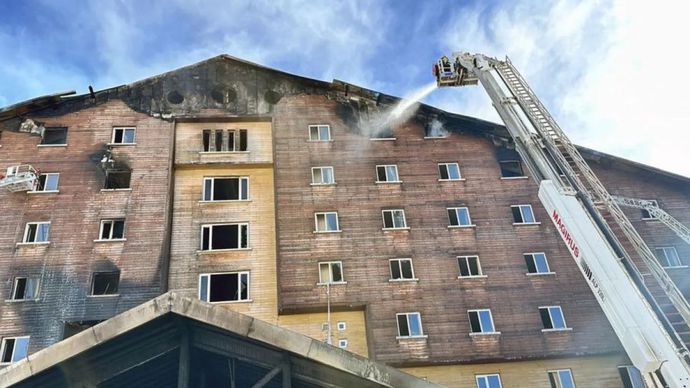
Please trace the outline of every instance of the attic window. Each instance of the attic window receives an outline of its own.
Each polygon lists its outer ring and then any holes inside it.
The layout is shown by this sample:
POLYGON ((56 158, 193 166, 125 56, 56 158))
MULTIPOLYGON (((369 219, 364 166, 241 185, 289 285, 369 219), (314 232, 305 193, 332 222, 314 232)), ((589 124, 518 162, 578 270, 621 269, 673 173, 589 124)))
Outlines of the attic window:
POLYGON ((129 170, 115 170, 106 172, 105 189, 122 189, 130 187, 131 171, 129 170))
POLYGON ((44 130, 42 138, 41 145, 67 145, 67 135, 68 127, 48 127, 44 130))

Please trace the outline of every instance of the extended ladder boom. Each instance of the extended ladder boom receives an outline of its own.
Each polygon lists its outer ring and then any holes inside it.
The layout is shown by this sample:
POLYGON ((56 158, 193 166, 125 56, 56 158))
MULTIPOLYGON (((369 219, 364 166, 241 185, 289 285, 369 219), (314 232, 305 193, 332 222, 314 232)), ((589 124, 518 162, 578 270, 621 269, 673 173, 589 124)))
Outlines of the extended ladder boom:
POLYGON ((682 239, 687 243, 690 244, 690 229, 659 207, 654 201, 639 199, 629 198, 621 196, 612 196, 615 202, 620 205, 623 206, 646 210, 653 218, 663 223, 678 235, 682 239))

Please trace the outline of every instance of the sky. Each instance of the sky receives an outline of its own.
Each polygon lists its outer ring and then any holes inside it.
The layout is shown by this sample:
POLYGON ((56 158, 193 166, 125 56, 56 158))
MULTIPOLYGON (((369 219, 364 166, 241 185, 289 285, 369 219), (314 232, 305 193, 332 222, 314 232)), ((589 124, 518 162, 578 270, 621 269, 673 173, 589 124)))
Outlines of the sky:
MULTIPOLYGON (((500 58, 509 57, 568 136, 577 144, 690 177, 690 82, 685 25, 690 5, 683 1, 598 0, 437 0, 431 1, 397 0, 355 1, 297 0, 205 1, 195 0, 139 1, 107 0, 96 1, 0 0, 0 107, 38 96, 68 90, 86 93, 90 84, 97 90, 129 83, 224 53, 298 75, 328 81, 337 79, 389 94, 402 97, 433 81, 430 67, 442 55, 460 51, 477 52, 500 58)), ((438 89, 422 101, 448 111, 500 123, 487 95, 480 87, 438 89)))

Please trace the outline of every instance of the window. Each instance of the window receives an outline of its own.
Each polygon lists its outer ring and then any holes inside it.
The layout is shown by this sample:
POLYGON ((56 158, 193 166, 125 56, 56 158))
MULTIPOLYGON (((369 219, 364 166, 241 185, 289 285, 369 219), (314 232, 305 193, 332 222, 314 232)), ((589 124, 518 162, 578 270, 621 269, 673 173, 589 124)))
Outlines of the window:
POLYGON ((35 191, 47 192, 48 191, 58 191, 59 173, 43 173, 39 175, 38 184, 35 191))
POLYGON ((549 381, 550 379, 551 388, 575 388, 575 384, 573 379, 571 369, 563 369, 559 370, 548 371, 549 381))
POLYGON ((377 175, 377 182, 393 182, 397 183, 401 181, 399 179, 397 165, 376 165, 377 175))
POLYGON ((124 228, 125 220, 102 220, 100 226, 99 240, 103 240, 124 239, 124 228))
POLYGON ((248 223, 244 223, 240 224, 224 224, 202 225, 202 239, 201 250, 203 251, 227 249, 243 249, 248 248, 248 223))
POLYGON ((389 262, 391 276, 391 280, 403 281, 404 280, 415 280, 413 268, 411 259, 390 259, 389 262))
POLYGON ((440 180, 460 180, 461 178, 460 172, 459 168, 458 163, 440 163, 438 165, 440 177, 440 180))
POLYGON ((199 284, 199 299, 210 303, 218 302, 249 301, 249 290, 250 272, 246 271, 241 272, 206 274, 201 274, 199 284))
POLYGON ((459 277, 469 277, 482 276, 482 272, 478 256, 459 256, 457 258, 459 267, 460 275, 459 277))
POLYGON ((6 337, 2 339, 2 343, 0 347, 0 364, 6 364, 19 361, 27 357, 28 354, 29 336, 25 336, 21 337, 6 337))
MULTIPOLYGON (((651 214, 645 209, 640 209, 641 211, 642 219, 645 220, 652 220, 657 219, 656 217, 651 214)), ((654 206, 658 207, 658 202, 655 200, 648 200, 648 201, 653 203, 654 206)))
POLYGON ((480 309, 478 310, 468 310, 468 314, 470 322, 471 329, 471 333, 496 333, 493 322, 492 317, 491 311, 488 309, 480 309))
POLYGON ((122 189, 130 187, 131 171, 129 170, 107 170, 106 173, 105 189, 122 189))
POLYGON ((646 388, 643 378, 640 371, 636 368, 631 365, 629 366, 619 366, 618 369, 620 375, 623 382, 623 388, 646 388))
POLYGON ((471 222, 469 211, 467 207, 458 207, 456 208, 447 208, 448 215, 449 221, 449 226, 461 227, 464 226, 473 226, 471 222))
POLYGON ((325 212, 321 213, 315 213, 315 232, 335 232, 340 231, 339 227, 338 216, 337 212, 325 212))
POLYGON ((383 210, 382 213, 383 217, 384 229, 406 229, 407 227, 405 217, 404 210, 400 209, 396 209, 392 210, 383 210))
POLYGON ((344 283, 343 271, 342 262, 338 261, 332 262, 319 262, 319 284, 323 284, 344 283))
POLYGON ((511 208, 512 214, 514 219, 514 223, 523 224, 536 223, 532 209, 531 205, 512 205, 511 208))
POLYGON ((248 191, 249 177, 218 177, 216 178, 204 178, 203 200, 206 201, 242 200, 248 200, 248 191))
POLYGON ((135 132, 137 130, 133 127, 113 127, 112 141, 110 141, 114 144, 135 144, 135 132))
POLYGON ((312 184, 317 185, 326 185, 335 183, 334 176, 333 167, 312 167, 312 184))
POLYGON ((327 141, 331 140, 330 125, 309 125, 309 141, 327 141))
POLYGON ((114 295, 118 293, 120 274, 119 272, 95 272, 93 276, 91 291, 91 295, 114 295))
POLYGON ((539 307, 539 309, 543 325, 545 330, 558 330, 567 328, 565 320, 560 306, 547 306, 545 307, 539 307))
POLYGON ((346 330, 347 326, 347 325, 345 321, 338 321, 337 324, 337 330, 342 331, 346 330))
POLYGON ((492 374, 490 375, 477 375, 476 380, 477 388, 502 388, 501 382, 499 374, 492 374))
POLYGON ((398 338, 415 337, 419 337, 423 336, 423 332, 422 327, 420 313, 416 312, 409 313, 402 313, 396 314, 398 329, 398 338))
POLYGON ((228 152, 247 151, 247 129, 233 129, 229 130, 215 129, 207 129, 202 131, 202 143, 204 152, 228 152))
POLYGON ((678 267, 683 265, 680 259, 675 247, 660 247, 655 249, 655 253, 660 263, 664 267, 678 267))
POLYGON ((14 282, 11 298, 13 300, 29 300, 36 299, 38 294, 38 288, 39 280, 34 278, 22 277, 15 277, 14 282))
POLYGON ((67 127, 46 127, 43 133, 42 140, 40 144, 45 145, 67 145, 67 127))
POLYGON ((50 222, 32 222, 26 224, 25 232, 23 239, 23 243, 32 243, 49 242, 49 236, 50 222))
POLYGON ((499 161, 499 164, 501 172, 501 176, 505 178, 520 177, 524 177, 523 168, 522 170, 521 162, 517 160, 506 160, 502 161, 499 161))
POLYGON ((346 349, 348 346, 348 340, 346 339, 339 339, 338 342, 338 347, 344 349, 346 349))
POLYGON ((551 273, 546 256, 544 253, 527 253, 523 255, 525 260, 529 274, 551 273))

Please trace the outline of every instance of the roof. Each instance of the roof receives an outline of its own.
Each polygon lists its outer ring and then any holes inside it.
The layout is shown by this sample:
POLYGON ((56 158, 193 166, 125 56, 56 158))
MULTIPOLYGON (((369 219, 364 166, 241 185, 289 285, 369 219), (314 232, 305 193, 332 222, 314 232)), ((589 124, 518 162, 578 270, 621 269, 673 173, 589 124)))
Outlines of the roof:
POLYGON ((210 386, 215 386, 212 381, 234 379, 238 387, 251 386, 262 380, 266 387, 285 387, 286 376, 290 377, 291 385, 297 387, 434 387, 438 386, 395 369, 322 342, 225 308, 169 292, 38 352, 0 371, 1 386, 27 387, 94 386, 105 387, 128 386, 175 386, 179 379, 188 379, 191 387, 202 378, 210 386))

